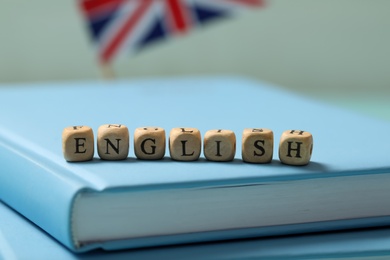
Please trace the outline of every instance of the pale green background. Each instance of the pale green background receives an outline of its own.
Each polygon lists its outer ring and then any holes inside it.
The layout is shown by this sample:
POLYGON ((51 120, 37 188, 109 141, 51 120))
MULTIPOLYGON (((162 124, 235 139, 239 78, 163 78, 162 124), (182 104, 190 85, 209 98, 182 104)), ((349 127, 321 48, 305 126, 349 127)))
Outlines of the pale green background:
MULTIPOLYGON (((134 56, 123 56, 114 62, 114 70, 119 78, 143 78, 163 76, 238 74, 263 80, 319 98, 324 99, 382 117, 390 119, 390 36, 390 0, 268 0, 266 8, 260 10, 254 9, 200 30, 196 30, 186 37, 169 40, 145 50, 134 56)), ((77 0, 56 1, 48 0, 0 0, 0 82, 25 82, 79 80, 95 79, 101 76, 83 18, 77 7, 77 0)))

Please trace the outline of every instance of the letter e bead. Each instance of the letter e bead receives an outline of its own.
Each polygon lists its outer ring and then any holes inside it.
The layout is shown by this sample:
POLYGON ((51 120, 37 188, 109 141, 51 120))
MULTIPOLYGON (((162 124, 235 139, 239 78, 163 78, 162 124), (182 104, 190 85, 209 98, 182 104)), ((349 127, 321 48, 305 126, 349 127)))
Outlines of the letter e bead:
POLYGON ((184 161, 191 161, 198 160, 201 150, 201 135, 199 130, 195 128, 173 128, 170 132, 169 143, 169 147, 170 155, 173 160, 184 161))
POLYGON ((234 159, 236 148, 236 137, 234 132, 230 130, 210 130, 205 133, 204 140, 204 155, 208 160, 213 161, 230 161, 234 159))
POLYGON ((73 126, 64 128, 62 135, 62 148, 64 157, 66 161, 72 162, 83 161, 87 161, 92 159, 94 154, 94 137, 93 132, 91 128, 87 126, 73 126))
POLYGON ((151 160, 156 160, 164 158, 166 147, 166 143, 165 130, 160 127, 141 127, 136 129, 134 133, 134 150, 135 154, 138 159, 151 160))
POLYGON ((313 142, 313 138, 311 133, 299 130, 286 130, 282 135, 280 140, 279 149, 279 157, 281 162, 285 164, 292 165, 305 165, 309 163, 312 154, 313 142))
POLYGON ((106 124, 99 127, 98 130, 97 144, 99 157, 105 160, 122 160, 127 158, 129 150, 129 133, 128 129, 125 125, 117 124, 106 124))
POLYGON ((242 141, 242 157, 243 161, 253 163, 267 163, 271 162, 273 155, 274 140, 274 136, 272 130, 267 129, 263 128, 247 128, 243 130, 242 141))

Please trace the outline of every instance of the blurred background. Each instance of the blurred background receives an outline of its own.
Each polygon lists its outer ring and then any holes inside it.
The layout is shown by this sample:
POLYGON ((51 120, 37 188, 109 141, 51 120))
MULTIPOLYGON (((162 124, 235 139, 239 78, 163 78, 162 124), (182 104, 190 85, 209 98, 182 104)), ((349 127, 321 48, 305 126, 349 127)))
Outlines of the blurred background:
MULTIPOLYGON (((237 75, 250 77, 275 84, 294 91, 382 118, 390 119, 390 0, 330 0, 324 1, 302 0, 268 0, 264 8, 250 10, 202 29, 196 29, 186 36, 163 41, 134 55, 123 55, 112 64, 118 78, 145 78, 205 75, 237 75)), ((48 81, 73 81, 97 79, 102 78, 96 55, 87 27, 86 22, 79 9, 77 1, 23 0, 2 0, 0 11, 0 84, 41 82, 48 81)))

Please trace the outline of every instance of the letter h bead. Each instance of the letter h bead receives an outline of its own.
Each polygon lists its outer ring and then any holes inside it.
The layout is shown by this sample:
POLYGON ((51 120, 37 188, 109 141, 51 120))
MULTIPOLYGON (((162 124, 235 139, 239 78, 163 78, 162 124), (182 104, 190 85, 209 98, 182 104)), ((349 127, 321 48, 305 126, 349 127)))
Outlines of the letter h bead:
POLYGON ((305 165, 309 163, 312 154, 313 142, 313 138, 311 133, 305 131, 297 130, 286 130, 282 135, 280 140, 279 149, 279 157, 281 162, 285 164, 292 165, 305 165))

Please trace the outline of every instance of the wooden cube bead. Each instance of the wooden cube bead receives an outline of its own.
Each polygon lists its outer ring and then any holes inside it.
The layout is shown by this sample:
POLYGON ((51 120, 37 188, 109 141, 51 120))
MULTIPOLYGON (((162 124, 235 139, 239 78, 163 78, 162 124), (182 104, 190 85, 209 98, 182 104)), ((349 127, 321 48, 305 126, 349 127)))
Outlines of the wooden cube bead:
POLYGON ((173 128, 170 132, 169 143, 169 147, 170 155, 173 160, 184 161, 191 161, 198 160, 201 150, 201 135, 199 130, 195 128, 173 128))
POLYGON ((313 143, 313 139, 311 133, 305 131, 297 130, 286 130, 282 135, 280 140, 279 149, 279 157, 281 162, 285 164, 292 165, 305 165, 309 163, 312 153, 313 143))
POLYGON ((93 132, 91 128, 87 126, 70 126, 72 127, 67 127, 63 130, 62 137, 62 148, 64 157, 66 161, 72 162, 83 161, 87 161, 92 159, 94 154, 94 136, 93 132))
POLYGON ((204 155, 208 160, 215 161, 230 161, 234 159, 236 148, 236 137, 234 132, 230 130, 224 130, 221 129, 217 130, 210 130, 205 133, 204 140, 204 155))
POLYGON ((274 138, 273 131, 268 129, 262 128, 247 128, 243 130, 242 141, 242 157, 243 161, 253 163, 267 163, 271 162, 273 156, 274 138))
POLYGON ((156 160, 164 158, 166 148, 166 144, 165 129, 158 127, 141 127, 136 129, 134 133, 134 150, 135 154, 138 159, 151 160, 156 160))
POLYGON ((105 160, 122 160, 127 158, 129 150, 129 133, 128 129, 125 125, 117 124, 106 124, 99 127, 98 130, 97 144, 99 157, 105 160))

